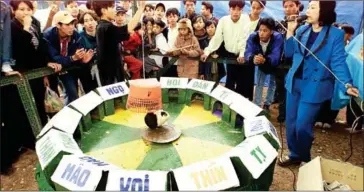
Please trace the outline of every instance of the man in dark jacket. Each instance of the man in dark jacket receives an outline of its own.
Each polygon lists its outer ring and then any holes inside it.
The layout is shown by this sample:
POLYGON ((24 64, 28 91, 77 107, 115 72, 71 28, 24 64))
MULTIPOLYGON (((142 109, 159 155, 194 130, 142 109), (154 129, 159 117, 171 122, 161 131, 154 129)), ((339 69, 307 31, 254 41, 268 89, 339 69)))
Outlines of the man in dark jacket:
MULTIPOLYGON (((75 19, 66 11, 59 11, 54 17, 53 24, 57 26, 47 29, 44 33, 44 37, 48 44, 49 53, 52 61, 61 64, 63 68, 65 68, 80 65, 87 63, 92 59, 94 52, 92 49, 86 50, 82 47, 80 35, 75 31, 74 26, 75 19)), ((78 97, 78 69, 73 69, 59 76, 59 77, 63 84, 68 98, 64 103, 67 104, 77 99, 78 97)))
POLYGON ((275 31, 274 32, 275 23, 274 19, 270 18, 265 18, 260 21, 259 31, 252 33, 249 38, 247 43, 247 47, 245 53, 245 57, 250 65, 257 65, 259 69, 257 77, 257 85, 255 90, 255 94, 254 103, 259 106, 261 106, 262 93, 266 77, 270 74, 270 81, 268 91, 264 105, 264 109, 269 110, 270 105, 272 104, 275 90, 275 78, 274 73, 277 66, 279 65, 280 61, 283 43, 283 38, 281 34, 275 31))
POLYGON ((196 4, 196 0, 183 0, 185 10, 186 14, 181 18, 187 18, 191 20, 191 22, 193 18, 198 15, 195 11, 196 4))

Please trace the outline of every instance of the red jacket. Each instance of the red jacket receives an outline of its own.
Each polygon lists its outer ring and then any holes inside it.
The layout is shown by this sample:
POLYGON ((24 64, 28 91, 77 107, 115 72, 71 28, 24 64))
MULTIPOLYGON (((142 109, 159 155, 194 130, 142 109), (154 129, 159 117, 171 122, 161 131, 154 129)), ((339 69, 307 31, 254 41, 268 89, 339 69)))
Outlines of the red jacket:
POLYGON ((137 48, 142 44, 142 40, 140 35, 136 32, 135 32, 130 36, 129 40, 123 42, 124 50, 127 51, 127 50, 132 51, 130 52, 136 51, 137 48))

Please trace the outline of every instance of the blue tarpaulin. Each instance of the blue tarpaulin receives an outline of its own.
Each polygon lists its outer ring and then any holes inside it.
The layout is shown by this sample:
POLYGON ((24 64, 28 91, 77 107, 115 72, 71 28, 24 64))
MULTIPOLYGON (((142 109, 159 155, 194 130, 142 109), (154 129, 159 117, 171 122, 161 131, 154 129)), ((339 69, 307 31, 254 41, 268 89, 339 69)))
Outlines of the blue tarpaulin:
MULTIPOLYGON (((360 32, 362 31, 363 15, 363 1, 337 1, 336 11, 337 15, 337 23, 343 23, 345 22, 349 24, 354 27, 355 31, 353 38, 360 32)), ((266 8, 262 14, 262 17, 271 17, 276 20, 281 20, 284 18, 284 14, 282 1, 267 1, 266 8)), ((229 10, 228 1, 209 1, 214 7, 213 15, 220 19, 222 16, 229 15, 229 10)), ((250 1, 246 1, 245 0, 246 4, 243 10, 243 14, 248 14, 251 8, 250 1)), ((308 1, 301 1, 305 8, 300 14, 305 14, 306 10, 308 6, 308 1)), ((200 13, 201 7, 201 1, 198 1, 196 5, 196 12, 200 13)), ((183 3, 180 3, 180 12, 185 15, 184 7, 183 3)), ((269 79, 268 77, 265 84, 268 85, 269 79)), ((226 76, 220 81, 225 82, 226 76)))

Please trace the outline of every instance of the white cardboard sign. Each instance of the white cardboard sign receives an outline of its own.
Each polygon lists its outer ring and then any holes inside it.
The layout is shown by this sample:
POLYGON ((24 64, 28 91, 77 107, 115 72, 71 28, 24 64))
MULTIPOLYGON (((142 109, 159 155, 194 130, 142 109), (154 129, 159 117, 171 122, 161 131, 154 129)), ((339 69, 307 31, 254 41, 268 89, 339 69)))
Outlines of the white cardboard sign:
POLYGON ((128 94, 129 94, 129 89, 126 84, 125 82, 119 82, 121 83, 116 83, 114 84, 101 87, 97 88, 98 93, 99 93, 101 98, 105 101, 116 98, 124 96, 128 94))
POLYGON ((234 99, 234 95, 237 94, 229 89, 224 87, 220 85, 219 85, 210 93, 210 97, 211 96, 216 99, 227 105, 229 105, 233 103, 234 99))
POLYGON ((82 154, 82 152, 75 141, 74 142, 73 135, 71 134, 62 132, 57 130, 52 129, 44 135, 41 139, 37 141, 36 146, 36 151, 40 164, 43 170, 58 154, 58 153, 62 151, 67 152, 73 154, 82 154))
POLYGON ((83 114, 85 116, 92 110, 102 103, 103 101, 103 100, 98 94, 93 91, 92 91, 87 94, 79 98, 71 103, 70 104, 83 114))
POLYGON ((106 171, 107 170, 116 170, 120 169, 120 168, 116 166, 103 161, 87 155, 83 154, 81 155, 71 155, 73 156, 79 160, 83 162, 88 164, 92 164, 95 167, 106 171))
POLYGON ((215 159, 201 162, 186 166, 173 170, 174 175, 179 189, 181 191, 196 191, 198 190, 207 191, 224 190, 233 187, 239 186, 239 180, 237 176, 234 168, 229 157, 224 157, 224 156, 215 159))
POLYGON ((230 108, 243 117, 246 118, 254 117, 258 115, 263 109, 262 109, 244 97, 238 94, 235 94, 234 97, 233 102, 230 106, 230 108))
POLYGON ((124 170, 120 169, 118 170, 111 170, 109 173, 106 189, 106 191, 166 191, 167 179, 167 173, 169 172, 163 171, 148 171, 128 170, 124 170))
POLYGON ((278 153, 266 139, 263 135, 255 135, 257 136, 250 137, 245 140, 240 144, 231 150, 226 154, 229 157, 239 157, 244 165, 252 175, 254 179, 258 179, 263 172, 267 169, 274 160, 277 157, 278 153))
POLYGON ((281 146, 281 144, 278 138, 278 135, 275 128, 268 119, 264 116, 257 116, 259 117, 255 117, 244 119, 244 132, 246 137, 249 137, 254 136, 259 134, 268 133, 278 142, 279 146, 281 146))
POLYGON ((82 114, 72 109, 67 106, 65 106, 62 110, 57 113, 46 125, 41 131, 39 135, 37 136, 39 137, 43 136, 47 131, 53 127, 54 127, 65 132, 72 134, 74 133, 78 125, 81 118, 82 118, 82 114))
POLYGON ((215 84, 215 82, 210 81, 206 81, 197 79, 193 79, 188 83, 187 88, 189 89, 201 92, 207 94, 209 94, 213 88, 213 87, 215 84))
POLYGON ((161 85, 161 88, 164 89, 176 88, 181 89, 186 89, 188 82, 188 78, 179 78, 165 77, 161 77, 160 81, 161 85))
POLYGON ((52 181, 69 190, 74 191, 94 191, 99 183, 101 179, 102 175, 102 169, 99 169, 94 165, 90 163, 85 163, 78 159, 78 158, 71 155, 65 155, 62 159, 54 173, 51 178, 52 181))

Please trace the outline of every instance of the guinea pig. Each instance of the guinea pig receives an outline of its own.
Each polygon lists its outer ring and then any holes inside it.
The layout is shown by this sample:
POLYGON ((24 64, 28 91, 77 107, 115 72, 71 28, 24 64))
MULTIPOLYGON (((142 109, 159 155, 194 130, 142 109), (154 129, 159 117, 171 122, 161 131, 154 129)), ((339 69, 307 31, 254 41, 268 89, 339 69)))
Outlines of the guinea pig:
POLYGON ((163 110, 158 110, 158 111, 147 113, 144 119, 145 123, 149 128, 154 129, 155 129, 161 126, 167 121, 170 116, 169 113, 163 110))

